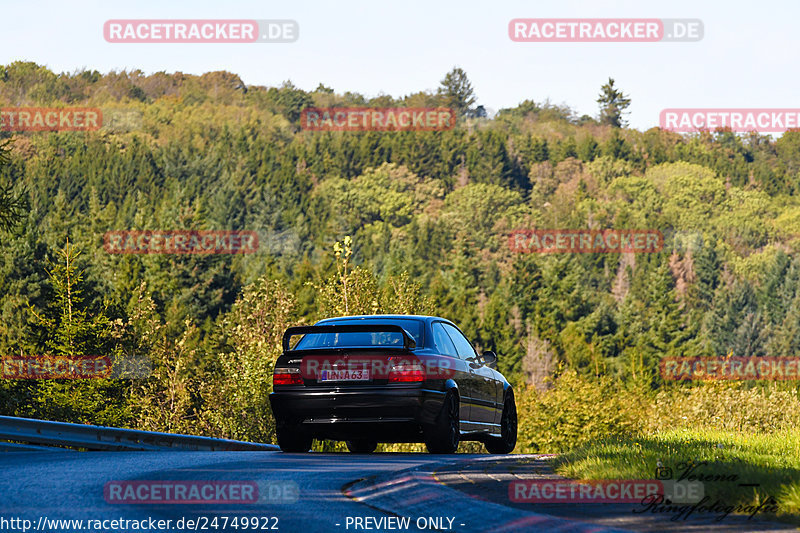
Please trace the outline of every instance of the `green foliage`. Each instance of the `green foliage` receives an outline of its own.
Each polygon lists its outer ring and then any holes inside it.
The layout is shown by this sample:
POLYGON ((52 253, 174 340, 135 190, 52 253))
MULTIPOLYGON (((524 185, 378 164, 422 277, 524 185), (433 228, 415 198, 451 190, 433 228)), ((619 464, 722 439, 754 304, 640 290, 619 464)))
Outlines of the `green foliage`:
POLYGON ((93 313, 85 306, 83 295, 84 275, 76 265, 80 252, 67 241, 65 247, 57 252, 59 261, 53 264, 48 274, 54 293, 54 308, 49 312, 38 313, 33 307, 30 308, 34 326, 42 331, 44 338, 44 349, 49 353, 66 356, 85 355, 101 355, 110 336, 110 321, 103 311, 93 313))
POLYGON ((438 93, 442 99, 443 106, 452 108, 459 117, 465 116, 470 110, 475 101, 474 91, 465 71, 458 67, 454 67, 441 81, 438 93))
POLYGON ((658 391, 654 398, 653 410, 644 430, 651 432, 661 432, 674 429, 697 428, 742 433, 775 433, 800 427, 797 418, 794 414, 800 405, 800 398, 796 389, 784 387, 752 387, 739 383, 711 382, 688 387, 674 387, 658 391))
POLYGON ((600 151, 599 146, 594 137, 590 136, 584 136, 578 143, 576 149, 576 156, 585 162, 590 162, 599 156, 600 151))
POLYGON ((348 236, 341 242, 336 242, 333 247, 335 259, 336 273, 319 285, 312 284, 318 294, 318 306, 321 316, 340 316, 374 314, 378 314, 380 308, 378 284, 373 274, 362 267, 350 268, 350 261, 352 254, 352 238, 348 236))
POLYGON ((567 371, 556 380, 552 389, 538 394, 533 388, 519 391, 516 398, 520 420, 517 453, 555 453, 564 452, 576 446, 588 444, 602 437, 621 436, 639 430, 642 423, 640 410, 644 407, 637 404, 637 394, 620 388, 607 379, 595 381, 582 378, 574 371, 567 371))
MULTIPOLYGON (((52 293, 42 310, 29 305, 31 316, 31 329, 37 333, 30 338, 31 348, 35 347, 34 355, 42 357, 54 356, 81 357, 114 357, 111 323, 105 308, 86 305, 83 295, 85 290, 84 274, 76 265, 80 252, 67 241, 66 245, 57 252, 58 258, 48 273, 52 293)), ((92 422, 113 425, 126 425, 130 415, 126 391, 120 382, 107 379, 88 379, 72 381, 45 379, 30 385, 20 385, 18 390, 28 401, 17 406, 13 415, 65 421, 92 422)))
POLYGON ((332 178, 326 181, 316 191, 330 208, 332 217, 339 218, 347 229, 355 229, 379 221, 384 221, 396 227, 404 226, 421 213, 430 202, 444 197, 444 191, 441 185, 433 180, 423 178, 410 171, 405 167, 390 163, 385 163, 376 169, 369 168, 362 174, 351 180, 332 178))
MULTIPOLYGON (((676 479, 685 473, 704 478, 703 484, 704 494, 725 504, 731 511, 737 506, 750 506, 753 511, 772 496, 777 503, 777 514, 762 510, 758 515, 777 516, 797 523, 800 502, 798 489, 800 434, 797 429, 772 434, 744 433, 697 428, 670 431, 653 435, 646 434, 599 440, 556 458, 557 473, 579 479, 653 479, 657 467, 669 468, 676 479), (750 484, 758 488, 743 490, 740 484, 750 484)), ((673 520, 685 519, 686 511, 678 512, 685 506, 672 506, 676 510, 665 516, 673 520)), ((725 517, 725 512, 711 514, 717 521, 725 517)))
POLYGON ((548 100, 541 104, 531 100, 525 100, 519 104, 516 108, 508 108, 498 111, 497 118, 501 120, 512 118, 532 118, 543 122, 552 121, 571 123, 576 122, 574 119, 574 113, 567 105, 557 105, 553 104, 548 100))
POLYGON ((267 93, 268 99, 286 119, 293 123, 298 123, 301 111, 307 107, 313 106, 313 100, 309 94, 293 85, 291 81, 287 81, 279 88, 270 88, 267 93))
MULTIPOLYGON (((606 378, 585 378, 568 369, 554 379, 549 390, 539 391, 529 388, 517 391, 516 398, 520 420, 519 453, 550 453, 569 452, 577 447, 596 447, 595 443, 609 443, 621 438, 649 439, 676 431, 718 431, 736 435, 779 435, 783 432, 797 431, 800 426, 794 414, 800 406, 798 391, 792 388, 751 387, 741 383, 710 382, 687 386, 670 386, 654 392, 648 387, 628 387, 606 378)), ((567 453, 573 457, 583 452, 567 453)))
POLYGON ((612 78, 609 78, 607 83, 601 86, 601 93, 598 98, 597 101, 600 106, 600 111, 599 120, 602 124, 606 124, 616 128, 620 128, 626 125, 623 115, 631 103, 630 99, 614 86, 615 82, 612 78))
POLYGON ((360 266, 351 267, 350 262, 353 253, 351 237, 347 236, 340 242, 336 242, 333 247, 336 269, 336 273, 319 284, 311 284, 317 292, 320 317, 380 314, 429 314, 434 308, 429 298, 423 295, 419 284, 410 280, 408 274, 404 272, 397 276, 391 276, 382 287, 375 276, 368 270, 360 266))
MULTIPOLYGON (((800 231, 800 143, 795 131, 777 139, 723 132, 682 136, 654 128, 646 132, 621 128, 629 101, 609 80, 600 99, 601 121, 576 117, 569 107, 527 100, 488 119, 459 121, 453 130, 438 132, 299 132, 298 114, 306 106, 454 106, 462 116, 478 115, 472 88, 462 69, 450 71, 436 94, 423 90, 401 97, 337 93, 321 84, 311 93, 286 82, 280 87, 247 86, 229 71, 201 74, 84 71, 58 74, 34 63, 18 62, 0 68, 0 100, 25 105, 117 106, 142 113, 137 130, 88 133, 21 133, 0 146, 0 347, 4 354, 111 354, 146 358, 153 368, 148 379, 87 382, 0 382, 0 410, 6 413, 269 441, 274 432, 269 411, 270 372, 284 327, 337 315, 384 313, 436 314, 454 320, 480 348, 498 351, 500 369, 519 385, 524 449, 559 450, 607 431, 618 433, 645 426, 647 398, 629 399, 628 387, 672 391, 657 377, 656 365, 665 356, 736 354, 793 355, 800 349, 799 239, 800 231), (652 254, 513 254, 506 243, 511 229, 529 228, 658 229, 668 237, 664 251, 652 254), (127 229, 217 229, 257 231, 262 244, 257 253, 242 255, 112 255, 102 248, 104 232, 127 229), (558 363, 566 367, 550 401, 546 393, 523 390, 527 379, 542 389, 558 363), (690 247, 672 235, 693 234, 690 247)), ((730 410, 723 415, 736 427, 772 428, 773 410, 742 393, 741 400, 752 412, 753 426, 730 410)), ((326 443, 320 449, 340 449, 342 445, 326 443)))
POLYGON ((203 408, 201 419, 209 433, 229 438, 262 442, 274 442, 275 432, 268 396, 272 389, 272 371, 275 361, 282 351, 282 337, 286 328, 294 323, 295 299, 279 281, 262 278, 246 288, 229 313, 222 319, 219 337, 215 345, 217 356, 202 386, 203 408))
POLYGON ((144 284, 135 289, 128 307, 128 319, 121 329, 120 335, 125 339, 130 355, 147 358, 152 371, 143 379, 130 382, 131 408, 134 414, 135 426, 139 429, 197 434, 196 414, 192 397, 197 386, 193 378, 196 373, 195 366, 198 360, 197 328, 190 320, 185 321, 181 330, 172 332, 157 313, 155 303, 144 284))
MULTIPOLYGON (((28 206, 26 193, 23 191, 15 192, 13 183, 8 183, 0 185, 0 230, 9 230, 23 220, 25 211, 28 206)), ((10 150, 11 139, 2 139, 0 142, 0 173, 2 172, 2 168, 10 163, 10 158, 9 154, 10 150)))

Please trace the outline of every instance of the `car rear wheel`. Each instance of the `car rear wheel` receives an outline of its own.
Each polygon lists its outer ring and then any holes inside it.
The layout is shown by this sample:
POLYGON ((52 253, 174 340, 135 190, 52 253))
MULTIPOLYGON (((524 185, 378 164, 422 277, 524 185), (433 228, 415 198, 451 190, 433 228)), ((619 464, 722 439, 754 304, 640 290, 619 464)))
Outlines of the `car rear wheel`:
POLYGON ((425 437, 425 443, 427 448, 430 453, 441 454, 449 454, 453 453, 457 450, 460 438, 459 403, 457 396, 453 393, 447 393, 440 412, 437 418, 435 425, 427 429, 425 437))
POLYGON ((508 395, 506 398, 501 419, 501 438, 490 438, 486 440, 485 445, 488 452, 492 454, 507 454, 513 451, 516 445, 517 435, 517 413, 514 399, 512 395, 508 395))
POLYGON ((351 453, 364 454, 368 454, 374 452, 377 447, 377 442, 372 440, 362 439, 356 440, 350 440, 346 441, 346 445, 348 449, 351 453))
POLYGON ((304 453, 309 451, 312 445, 313 441, 312 437, 294 430, 284 429, 277 429, 277 440, 281 451, 289 453, 304 453))

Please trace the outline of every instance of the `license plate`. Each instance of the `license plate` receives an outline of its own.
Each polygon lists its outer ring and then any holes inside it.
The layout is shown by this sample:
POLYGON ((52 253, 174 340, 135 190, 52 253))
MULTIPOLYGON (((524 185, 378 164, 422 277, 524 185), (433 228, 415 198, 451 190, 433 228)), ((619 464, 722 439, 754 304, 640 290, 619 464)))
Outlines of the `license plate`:
POLYGON ((359 369, 345 369, 341 370, 320 370, 319 382, 338 381, 370 381, 370 374, 369 370, 359 369))

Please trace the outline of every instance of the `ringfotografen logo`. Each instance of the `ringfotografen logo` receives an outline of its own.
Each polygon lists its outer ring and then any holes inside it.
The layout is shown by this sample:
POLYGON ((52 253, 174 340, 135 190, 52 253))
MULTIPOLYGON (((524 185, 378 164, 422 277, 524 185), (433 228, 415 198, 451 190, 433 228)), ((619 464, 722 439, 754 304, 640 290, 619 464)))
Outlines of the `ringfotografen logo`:
POLYGON ((630 19, 602 18, 517 18, 510 21, 508 25, 508 33, 511 40, 517 42, 671 42, 685 42, 698 41, 703 38, 704 28, 703 22, 698 19, 680 19, 634 18, 630 19))
POLYGON ((74 131, 97 131, 103 126, 103 112, 98 108, 76 107, 55 108, 37 107, 9 107, 0 109, 0 131, 22 132, 31 131, 49 131, 53 132, 74 131))
POLYGON ((800 357, 765 357, 753 356, 747 357, 719 356, 717 357, 667 357, 662 359, 660 363, 660 371, 663 379, 675 381, 702 380, 800 380, 800 357))
POLYGON ((102 28, 105 41, 112 43, 287 43, 296 41, 299 36, 299 24, 293 20, 260 20, 244 19, 228 20, 220 19, 198 20, 140 19, 107 20, 102 28))
POLYGON ((299 497, 299 488, 296 482, 288 480, 260 481, 239 480, 123 480, 107 482, 104 486, 103 495, 106 502, 112 504, 253 504, 261 503, 280 504, 289 504, 297 502, 299 497))
POLYGON ((597 230, 555 229, 551 230, 541 229, 519 229, 511 232, 508 243, 511 250, 518 253, 646 253, 662 251, 664 243, 663 234, 657 230, 617 230, 613 229, 597 230))
POLYGON ((661 111, 659 121, 660 127, 665 130, 681 133, 704 131, 729 130, 735 132, 782 133, 792 129, 800 128, 800 109, 796 108, 669 108, 661 111))
POLYGON ((207 230, 195 231, 191 230, 147 231, 109 231, 104 236, 104 247, 107 252, 113 254, 240 254, 253 253, 257 251, 259 244, 258 234, 254 231, 207 230))
POLYGON ((355 107, 353 108, 306 108, 301 112, 300 121, 302 129, 312 131, 438 131, 454 129, 456 118, 454 110, 450 108, 375 108, 355 107))

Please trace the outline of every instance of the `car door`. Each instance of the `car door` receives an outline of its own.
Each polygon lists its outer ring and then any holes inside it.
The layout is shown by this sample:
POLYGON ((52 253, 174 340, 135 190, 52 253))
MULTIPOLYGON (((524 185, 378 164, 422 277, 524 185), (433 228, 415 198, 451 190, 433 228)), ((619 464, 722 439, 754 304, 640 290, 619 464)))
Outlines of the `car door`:
POLYGON ((470 397, 470 421, 472 430, 480 430, 489 428, 494 422, 494 393, 481 371, 479 359, 473 346, 459 329, 448 323, 441 323, 453 342, 460 358, 467 363, 469 376, 467 380, 470 397))
POLYGON ((481 423, 485 425, 487 429, 494 433, 498 432, 500 417, 497 410, 497 390, 498 384, 495 378, 494 372, 491 368, 482 365, 474 370, 477 382, 476 386, 480 387, 481 395, 481 410, 480 419, 481 423))
POLYGON ((473 429, 468 425, 471 418, 471 384, 469 384, 470 375, 467 364, 460 359, 457 350, 450 337, 444 329, 442 322, 434 322, 431 327, 434 343, 439 354, 453 358, 454 378, 459 387, 459 393, 461 397, 459 414, 462 425, 462 431, 469 431, 473 429))
POLYGON ((499 433, 502 416, 504 393, 503 383, 501 375, 494 369, 484 366, 481 370, 487 379, 487 383, 492 383, 491 390, 494 396, 494 402, 495 406, 493 423, 496 427, 491 431, 499 433))

